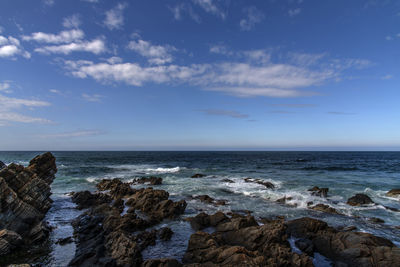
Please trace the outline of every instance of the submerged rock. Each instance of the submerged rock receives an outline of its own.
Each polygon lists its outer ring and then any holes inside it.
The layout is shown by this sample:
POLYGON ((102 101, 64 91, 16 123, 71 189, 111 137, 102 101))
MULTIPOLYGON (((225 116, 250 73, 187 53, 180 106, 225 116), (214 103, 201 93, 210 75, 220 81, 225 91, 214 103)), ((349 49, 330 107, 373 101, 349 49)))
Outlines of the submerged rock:
POLYGON ((370 204, 374 204, 374 203, 370 197, 364 194, 356 194, 356 195, 348 199, 347 204, 353 206, 360 206, 370 204))
POLYGON ((100 204, 109 203, 113 200, 112 199, 109 195, 103 193, 99 193, 93 194, 91 192, 87 191, 80 191, 82 192, 77 192, 73 194, 72 199, 72 201, 76 204, 78 209, 83 209, 100 205, 100 204))
POLYGON ((244 178, 244 181, 247 183, 256 183, 262 185, 263 185, 267 188, 270 189, 274 189, 275 187, 275 185, 270 182, 259 179, 251 178, 244 178))
POLYGON ((190 177, 192 178, 202 178, 206 176, 207 175, 201 174, 197 173, 199 174, 194 174, 194 175, 190 177))
POLYGON ((329 188, 320 188, 317 186, 315 186, 307 190, 310 191, 312 195, 326 198, 329 190, 329 188))
POLYGON ((3 249, 0 255, 4 255, 14 251, 22 245, 28 245, 41 242, 48 237, 50 230, 46 223, 42 221, 52 204, 50 186, 55 177, 57 170, 54 156, 49 152, 38 156, 31 160, 28 167, 24 167, 13 163, 8 166, 1 169, 0 174, 0 229, 3 229, 0 238, 0 245, 3 249))
POLYGON ((314 206, 309 208, 310 209, 323 212, 334 214, 340 214, 337 210, 333 208, 328 205, 322 204, 318 204, 314 206))
POLYGON ((400 196, 400 188, 398 189, 392 189, 386 193, 387 196, 394 197, 400 196))
POLYGON ((211 204, 218 206, 221 206, 226 205, 227 200, 218 200, 211 197, 207 195, 199 195, 197 196, 193 196, 190 198, 199 200, 204 203, 211 204))
POLYGON ((131 182, 131 184, 140 184, 149 183, 151 185, 161 185, 162 183, 162 178, 158 177, 150 176, 152 177, 143 177, 136 179, 131 182))

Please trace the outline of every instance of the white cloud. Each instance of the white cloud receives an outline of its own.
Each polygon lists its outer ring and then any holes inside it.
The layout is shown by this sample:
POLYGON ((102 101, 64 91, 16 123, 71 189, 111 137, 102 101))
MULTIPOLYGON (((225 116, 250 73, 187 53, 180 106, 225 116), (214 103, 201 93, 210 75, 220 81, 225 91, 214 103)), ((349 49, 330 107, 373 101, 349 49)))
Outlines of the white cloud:
POLYGON ((211 14, 215 15, 224 19, 226 18, 226 13, 224 12, 216 5, 214 0, 192 0, 193 2, 194 3, 198 5, 207 12, 211 14))
POLYGON ((43 3, 46 5, 50 6, 54 5, 55 1, 53 0, 43 0, 43 3))
POLYGON ((83 1, 91 3, 97 3, 100 1, 98 0, 80 0, 83 1))
POLYGON ((250 116, 236 111, 231 110, 213 109, 204 109, 202 110, 198 110, 208 115, 219 116, 226 116, 234 118, 247 118, 250 116))
POLYGON ((233 51, 226 46, 224 45, 215 45, 211 46, 209 51, 212 53, 226 55, 233 55, 234 53, 233 51))
POLYGON ((34 49, 36 50, 34 51, 40 53, 45 54, 62 54, 67 55, 73 52, 89 52, 94 54, 98 54, 102 53, 106 51, 106 47, 104 41, 101 39, 96 39, 92 41, 85 41, 73 42, 68 44, 51 46, 46 46, 34 49))
POLYGON ((63 26, 67 28, 79 28, 79 27, 81 24, 80 16, 76 14, 73 15, 65 18, 64 18, 63 22, 63 26))
POLYGON ((288 12, 289 16, 292 17, 297 15, 301 13, 302 9, 301 11, 301 8, 297 8, 293 9, 290 9, 288 12))
POLYGON ((187 13, 191 19, 193 19, 195 22, 200 23, 201 21, 201 19, 199 15, 195 13, 191 5, 190 5, 186 3, 182 3, 173 7, 169 7, 169 8, 173 15, 175 20, 181 20, 183 17, 184 13, 187 13))
POLYGON ((104 97, 103 95, 95 94, 90 95, 90 94, 83 93, 82 96, 83 99, 89 102, 101 102, 104 97))
POLYGON ((15 58, 15 56, 20 55, 26 58, 30 58, 31 56, 29 52, 25 51, 21 45, 20 44, 19 40, 13 37, 9 36, 8 38, 0 35, 0 57, 7 58, 15 58))
POLYGON ((122 27, 124 23, 123 11, 127 6, 127 4, 125 3, 121 3, 117 5, 117 6, 110 10, 106 12, 106 18, 104 22, 105 25, 111 30, 118 29, 122 28, 122 27))
POLYGON ((261 22, 265 17, 265 15, 259 10, 254 6, 252 6, 250 7, 245 9, 246 16, 247 17, 240 20, 240 28, 245 31, 249 31, 249 30, 253 29, 256 24, 261 22))
POLYGON ((81 137, 94 136, 98 135, 103 134, 103 132, 98 130, 80 130, 78 131, 68 132, 60 133, 45 135, 41 136, 44 138, 68 138, 81 137))
POLYGON ((0 28, 0 35, 4 30, 4 29, 1 25, 0 28))
POLYGON ((6 81, 1 83, 0 81, 0 91, 7 93, 11 93, 12 91, 8 88, 10 88, 10 83, 6 81))
POLYGON ((84 38, 84 33, 82 30, 78 29, 73 29, 69 30, 63 31, 58 34, 48 34, 50 33, 37 32, 33 33, 29 36, 22 36, 22 39, 26 41, 36 41, 42 43, 51 43, 55 44, 68 43, 80 40, 84 38))
POLYGON ((393 78, 393 75, 389 74, 386 75, 380 78, 383 80, 388 80, 393 78))
POLYGON ((158 45, 154 45, 147 41, 142 40, 139 40, 135 41, 131 41, 128 46, 128 48, 136 52, 144 57, 148 58, 149 63, 158 65, 172 62, 173 58, 171 54, 171 52, 176 50, 176 48, 172 46, 167 45, 165 46, 158 45))
POLYGON ((45 107, 50 105, 50 103, 44 101, 34 100, 22 99, 7 97, 0 94, 0 124, 5 124, 5 122, 10 122, 33 123, 48 123, 52 122, 46 119, 28 116, 18 113, 15 110, 25 107, 31 108, 40 107, 45 107))
POLYGON ((211 87, 206 90, 214 91, 218 91, 226 93, 233 96, 242 97, 253 97, 257 96, 272 97, 283 98, 300 97, 317 95, 317 92, 289 89, 276 88, 260 87, 211 87))

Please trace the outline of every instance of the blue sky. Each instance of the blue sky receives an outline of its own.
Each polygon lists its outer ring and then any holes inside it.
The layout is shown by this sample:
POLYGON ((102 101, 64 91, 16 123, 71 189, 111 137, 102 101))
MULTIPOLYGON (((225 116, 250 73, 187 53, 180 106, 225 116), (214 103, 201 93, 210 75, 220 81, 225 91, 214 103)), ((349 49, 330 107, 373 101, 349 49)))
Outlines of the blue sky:
POLYGON ((113 1, 97 0, 5 0, 0 2, 0 150, 363 150, 400 150, 400 1, 377 1, 249 0, 113 1))

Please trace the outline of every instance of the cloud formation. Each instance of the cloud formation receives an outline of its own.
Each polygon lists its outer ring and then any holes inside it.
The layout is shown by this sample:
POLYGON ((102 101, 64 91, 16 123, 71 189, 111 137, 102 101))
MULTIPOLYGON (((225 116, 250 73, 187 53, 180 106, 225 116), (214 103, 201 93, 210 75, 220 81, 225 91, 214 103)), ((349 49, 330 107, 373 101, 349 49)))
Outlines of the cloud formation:
POLYGON ((63 26, 66 28, 79 28, 79 27, 81 24, 80 16, 76 14, 73 15, 65 18, 64 18, 63 22, 63 26))
POLYGON ((30 35, 25 35, 21 38, 25 41, 35 41, 41 43, 48 43, 55 44, 68 43, 78 41, 84 38, 84 33, 82 30, 76 29, 70 29, 72 30, 61 31, 61 32, 57 34, 53 34, 41 32, 37 32, 33 33, 30 35))
POLYGON ((94 136, 103 134, 103 132, 98 130, 78 130, 80 131, 75 131, 59 133, 51 134, 41 136, 44 138, 70 138, 81 137, 94 136))
POLYGON ((3 36, 0 35, 0 58, 11 58, 13 59, 18 55, 28 59, 31 57, 30 53, 24 50, 24 49, 21 45, 19 40, 18 39, 11 36, 7 37, 3 36))
POLYGON ((292 17, 297 15, 301 13, 302 9, 301 11, 301 8, 297 8, 293 9, 290 9, 288 12, 289 16, 292 17))
POLYGON ((110 10, 105 13, 106 17, 104 22, 105 26, 106 26, 111 30, 117 29, 121 29, 124 24, 123 10, 127 7, 127 4, 125 3, 119 3, 117 6, 110 10))
POLYGON ((95 94, 89 94, 83 93, 82 96, 83 99, 89 102, 101 102, 104 97, 103 95, 95 94))
POLYGON ((173 7, 169 7, 169 9, 172 13, 174 17, 175 20, 179 20, 178 21, 183 19, 184 14, 188 14, 191 19, 198 23, 201 23, 201 19, 199 15, 196 13, 194 11, 191 5, 186 3, 182 3, 173 7))
POLYGON ((240 23, 240 26, 241 30, 246 31, 253 29, 256 24, 261 22, 265 17, 264 13, 262 12, 254 6, 252 6, 247 8, 243 11, 246 13, 246 18, 241 19, 239 25, 240 23))
POLYGON ((205 11, 208 13, 215 15, 220 18, 225 19, 226 17, 226 13, 221 10, 216 4, 214 0, 192 0, 192 2, 199 6, 205 11))
POLYGON ((165 46, 158 45, 154 45, 147 41, 141 40, 133 40, 135 41, 131 41, 128 45, 128 48, 134 51, 144 57, 148 58, 149 63, 152 64, 158 65, 172 62, 173 58, 171 54, 171 52, 176 51, 176 48, 172 46, 167 45, 165 46))
POLYGON ((208 115, 219 116, 227 116, 229 117, 242 119, 243 118, 247 118, 250 116, 236 111, 231 110, 213 109, 201 109, 203 110, 198 110, 208 115))
POLYGON ((67 44, 50 46, 46 46, 34 49, 36 50, 34 51, 40 53, 45 54, 61 54, 68 55, 73 52, 89 52, 95 54, 99 54, 104 52, 107 50, 104 42, 103 39, 94 39, 96 40, 88 41, 84 41, 74 42, 67 44))

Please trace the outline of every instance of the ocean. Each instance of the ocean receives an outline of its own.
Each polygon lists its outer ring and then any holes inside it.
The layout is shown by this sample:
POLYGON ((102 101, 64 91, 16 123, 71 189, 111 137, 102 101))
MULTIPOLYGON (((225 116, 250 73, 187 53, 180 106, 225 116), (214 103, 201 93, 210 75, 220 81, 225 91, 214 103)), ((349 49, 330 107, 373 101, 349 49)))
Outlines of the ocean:
MULTIPOLYGON (((400 209, 400 199, 386 196, 386 192, 394 188, 400 188, 400 152, 154 152, 58 152, 53 152, 56 158, 58 170, 52 188, 54 203, 46 218, 55 228, 51 235, 51 253, 42 260, 48 266, 66 266, 73 256, 76 248, 73 243, 62 246, 55 244, 56 239, 72 235, 71 220, 80 214, 75 208, 67 193, 85 190, 95 190, 95 184, 104 178, 119 178, 125 181, 144 176, 157 176, 163 178, 163 184, 155 187, 169 191, 171 200, 185 199, 188 203, 184 217, 194 216, 202 211, 213 213, 218 210, 226 212, 250 210, 256 218, 285 216, 288 220, 306 216, 322 219, 332 226, 339 227, 354 225, 362 232, 367 232, 390 239, 398 246, 400 245, 400 229, 395 228, 400 225, 400 213, 387 209, 389 207, 400 209), (363 207, 353 207, 346 204, 347 199, 357 193, 368 194, 377 205, 363 207), (213 198, 227 200, 227 205, 218 207, 190 199, 191 196, 206 194, 213 198), (311 201, 315 204, 321 203, 330 205, 343 215, 328 214, 308 209, 306 204, 311 201), (307 190, 313 186, 329 187, 328 198, 313 196, 307 190), (262 185, 243 181, 248 177, 260 179, 273 183, 276 189, 268 189, 262 185), (284 196, 293 198, 286 205, 275 202, 284 196), (368 221, 373 217, 382 219, 386 223, 379 224, 368 221), (190 178, 195 173, 206 174, 205 178, 190 178), (234 182, 226 182, 225 178, 234 182)), ((147 249, 143 252, 144 259, 167 257, 182 258, 190 235, 194 232, 186 221, 165 221, 155 228, 169 226, 175 233, 171 240, 147 249)), ((27 165, 32 158, 43 152, 33 152, 0 152, 0 160, 7 164, 12 162, 27 165)), ((321 261, 319 266, 330 265, 321 261)))

